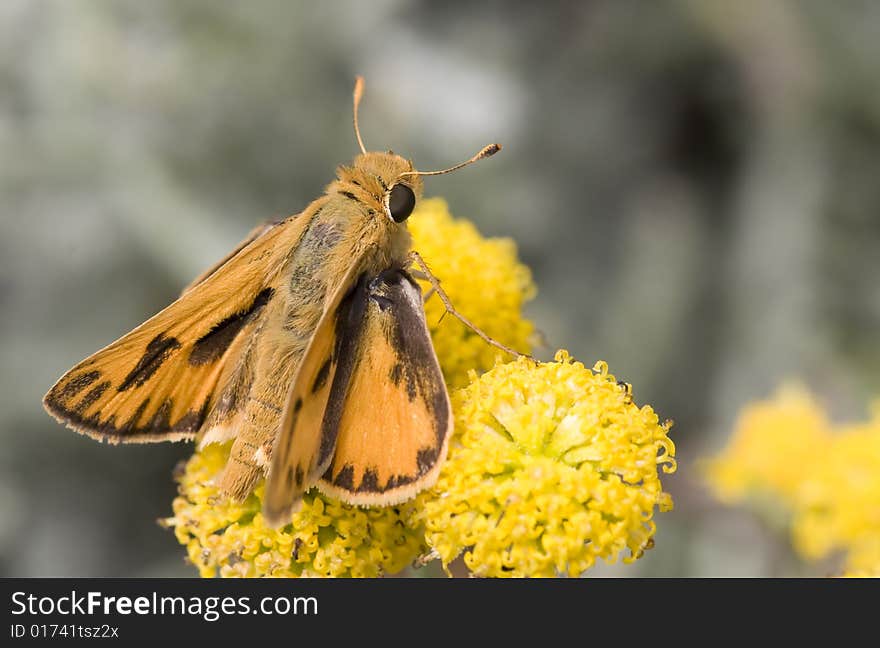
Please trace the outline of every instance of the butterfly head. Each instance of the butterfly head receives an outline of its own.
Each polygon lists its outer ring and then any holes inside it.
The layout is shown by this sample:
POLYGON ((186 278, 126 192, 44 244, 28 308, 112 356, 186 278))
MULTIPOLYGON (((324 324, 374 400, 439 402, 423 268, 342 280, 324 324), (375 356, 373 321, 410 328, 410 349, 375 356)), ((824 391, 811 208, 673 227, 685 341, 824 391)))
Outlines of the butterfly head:
POLYGON ((390 151, 384 152, 367 152, 360 134, 358 123, 358 108, 363 91, 363 77, 357 77, 354 92, 354 127, 361 154, 355 158, 353 167, 346 170, 353 175, 361 177, 345 178, 357 185, 377 183, 381 190, 381 196, 374 194, 379 200, 383 212, 388 218, 396 223, 403 223, 412 213, 418 200, 422 194, 423 185, 421 177, 446 174, 495 154, 502 149, 501 144, 490 144, 468 160, 449 168, 437 171, 423 172, 415 170, 412 162, 390 151))
POLYGON ((395 223, 403 223, 412 213, 423 192, 423 183, 410 161, 392 152, 366 152, 356 156, 353 165, 346 169, 349 182, 367 189, 374 209, 395 223))

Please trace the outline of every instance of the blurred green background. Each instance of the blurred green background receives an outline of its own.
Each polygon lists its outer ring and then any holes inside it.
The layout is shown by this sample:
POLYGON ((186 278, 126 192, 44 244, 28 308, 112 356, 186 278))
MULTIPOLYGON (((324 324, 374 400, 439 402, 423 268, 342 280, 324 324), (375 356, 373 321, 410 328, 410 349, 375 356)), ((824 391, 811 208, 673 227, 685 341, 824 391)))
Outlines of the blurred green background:
POLYGON ((282 2, 4 0, 0 5, 0 314, 0 574, 25 576, 194 576, 172 534, 154 523, 171 512, 173 465, 192 450, 187 444, 108 448, 63 428, 42 411, 40 397, 62 372, 170 302, 184 284, 231 248, 254 224, 300 211, 356 152, 349 98, 356 73, 368 81, 360 122, 368 148, 400 151, 424 170, 454 164, 492 140, 504 143, 503 154, 453 176, 428 180, 426 194, 445 196, 454 214, 472 219, 485 234, 514 237, 540 288, 529 312, 553 348, 565 347, 588 365, 601 358, 663 417, 672 418, 681 466, 664 484, 675 496, 676 511, 657 516, 656 547, 634 566, 599 567, 595 575, 750 576, 809 574, 789 553, 786 539, 763 528, 751 515, 715 505, 696 476, 692 461, 721 447, 741 406, 769 394, 783 378, 801 377, 838 418, 862 419, 868 399, 880 392, 880 73, 880 3, 823 1, 483 3, 413 1, 282 2))

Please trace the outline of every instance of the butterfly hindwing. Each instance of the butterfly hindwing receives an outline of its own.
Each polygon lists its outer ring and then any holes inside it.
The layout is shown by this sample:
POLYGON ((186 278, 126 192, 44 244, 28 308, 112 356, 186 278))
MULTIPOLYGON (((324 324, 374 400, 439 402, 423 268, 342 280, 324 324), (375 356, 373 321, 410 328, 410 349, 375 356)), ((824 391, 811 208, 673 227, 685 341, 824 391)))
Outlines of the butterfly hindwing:
POLYGON ((194 438, 213 402, 215 387, 224 367, 235 359, 242 345, 233 344, 238 337, 252 332, 275 291, 272 283, 289 249, 299 237, 304 219, 292 218, 246 243, 235 256, 216 268, 169 306, 123 337, 81 362, 63 376, 44 397, 44 405, 55 417, 81 433, 110 442, 146 442, 194 438))

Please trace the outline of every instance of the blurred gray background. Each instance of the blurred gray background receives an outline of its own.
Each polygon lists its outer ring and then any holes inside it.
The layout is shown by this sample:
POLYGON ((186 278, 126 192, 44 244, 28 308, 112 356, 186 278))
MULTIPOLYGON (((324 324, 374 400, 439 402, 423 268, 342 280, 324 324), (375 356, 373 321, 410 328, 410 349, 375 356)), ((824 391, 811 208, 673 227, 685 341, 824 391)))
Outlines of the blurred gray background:
POLYGON ((355 74, 367 77, 360 122, 368 148, 402 151, 424 170, 458 162, 492 140, 504 143, 504 153, 457 175, 427 181, 427 194, 446 196, 454 214, 474 220, 485 234, 514 237, 540 288, 529 312, 553 347, 566 347, 588 365, 601 358, 635 387, 636 400, 673 419, 681 469, 663 482, 675 497, 676 511, 658 516, 657 546, 634 566, 601 568, 597 575, 750 576, 814 573, 793 559, 782 540, 744 513, 720 508, 705 495, 691 462, 721 447, 739 408, 791 376, 803 379, 840 418, 862 418, 867 400, 880 391, 880 218, 880 4, 871 2, 669 2, 473 3, 402 0, 329 2, 85 1, 4 0, 0 5, 0 462, 0 574, 34 576, 194 575, 172 535, 153 522, 171 511, 173 465, 192 450, 187 444, 107 447, 64 429, 41 410, 40 397, 62 372, 170 302, 185 283, 231 248, 258 221, 300 211, 357 151, 350 125, 350 95, 355 74))

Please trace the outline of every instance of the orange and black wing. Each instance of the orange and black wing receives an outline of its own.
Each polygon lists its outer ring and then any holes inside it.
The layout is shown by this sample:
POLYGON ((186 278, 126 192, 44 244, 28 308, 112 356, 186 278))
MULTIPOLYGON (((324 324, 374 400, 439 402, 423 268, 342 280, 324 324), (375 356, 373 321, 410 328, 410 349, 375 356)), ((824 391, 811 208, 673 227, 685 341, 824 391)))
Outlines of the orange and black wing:
POLYGON ((372 279, 362 281, 355 295, 343 336, 347 349, 342 355, 351 366, 338 371, 338 376, 349 375, 341 407, 327 412, 324 421, 324 435, 335 440, 329 465, 317 484, 320 490, 349 503, 363 505, 385 505, 404 501, 435 482, 445 454, 453 423, 448 393, 426 324, 421 292, 415 281, 403 270, 389 270, 372 279))
POLYGON ((213 403, 217 381, 225 366, 234 361, 242 346, 234 341, 252 333, 275 291, 274 283, 290 249, 301 233, 306 219, 291 218, 256 237, 251 236, 236 254, 214 269, 168 307, 126 335, 80 363, 61 377, 44 398, 44 406, 55 417, 79 432, 110 443, 179 440, 194 437, 213 403))
POLYGON ((240 243, 222 259, 194 279, 185 287, 181 290, 181 295, 185 294, 214 274, 221 268, 234 258, 246 247, 282 223, 274 222, 264 222, 252 229, 240 243))
POLYGON ((426 324, 420 288, 404 270, 392 269, 373 277, 363 276, 333 312, 325 315, 327 336, 321 347, 330 361, 322 389, 326 390, 323 402, 312 403, 323 408, 320 418, 311 413, 307 424, 296 415, 304 411, 309 398, 301 398, 307 391, 299 376, 289 404, 291 416, 281 431, 269 476, 264 512, 268 522, 278 525, 289 520, 289 513, 296 508, 304 492, 316 482, 320 490, 351 504, 389 504, 406 500, 434 482, 445 455, 452 424, 449 398, 426 324))
POLYGON ((327 462, 322 433, 322 424, 334 386, 341 357, 340 336, 340 322, 345 320, 351 307, 353 290, 359 275, 359 264, 355 263, 349 270, 327 305, 310 341, 286 399, 281 425, 272 454, 263 503, 263 513, 268 523, 277 525, 286 523, 298 504, 303 493, 326 468, 327 462))

